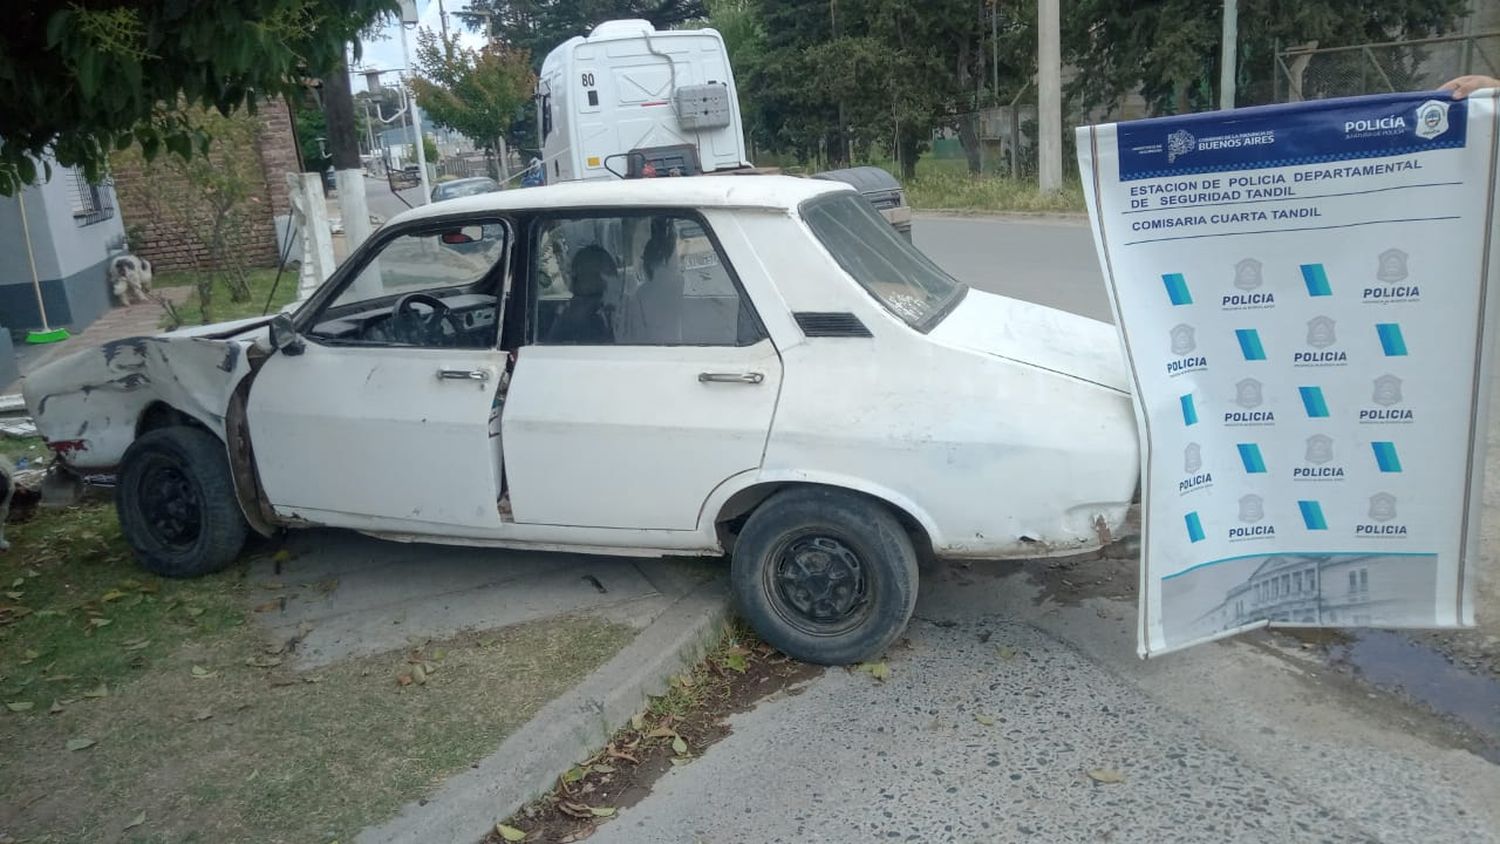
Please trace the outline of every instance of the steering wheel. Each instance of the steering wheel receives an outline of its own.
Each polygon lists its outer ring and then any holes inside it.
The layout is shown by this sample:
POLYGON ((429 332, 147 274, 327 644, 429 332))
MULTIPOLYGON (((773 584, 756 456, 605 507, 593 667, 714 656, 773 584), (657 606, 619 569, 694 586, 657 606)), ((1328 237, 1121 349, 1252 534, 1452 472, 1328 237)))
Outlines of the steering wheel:
POLYGON ((438 346, 451 346, 457 344, 461 329, 450 306, 435 296, 420 291, 404 295, 395 302, 392 313, 392 332, 398 341, 415 345, 438 346), (416 309, 417 304, 428 308, 426 315, 416 309))

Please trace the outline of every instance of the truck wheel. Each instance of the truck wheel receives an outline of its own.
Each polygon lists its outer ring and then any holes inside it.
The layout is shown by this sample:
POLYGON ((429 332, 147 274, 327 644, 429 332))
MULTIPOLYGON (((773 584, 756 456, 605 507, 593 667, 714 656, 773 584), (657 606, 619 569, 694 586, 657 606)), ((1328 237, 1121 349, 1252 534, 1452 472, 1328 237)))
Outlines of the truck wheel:
POLYGON ((752 512, 736 542, 731 567, 731 587, 740 613, 766 641, 797 660, 834 666, 876 657, 903 631, 916 603, 918 572, 917 559, 910 539, 891 512, 876 502, 838 490, 811 488, 786 491, 773 496, 752 512))
POLYGON ((123 535, 136 552, 139 563, 146 570, 168 577, 190 577, 220 571, 238 558, 249 529, 239 506, 224 445, 209 432, 186 426, 174 426, 150 431, 135 440, 125 453, 116 491, 116 507, 123 535))

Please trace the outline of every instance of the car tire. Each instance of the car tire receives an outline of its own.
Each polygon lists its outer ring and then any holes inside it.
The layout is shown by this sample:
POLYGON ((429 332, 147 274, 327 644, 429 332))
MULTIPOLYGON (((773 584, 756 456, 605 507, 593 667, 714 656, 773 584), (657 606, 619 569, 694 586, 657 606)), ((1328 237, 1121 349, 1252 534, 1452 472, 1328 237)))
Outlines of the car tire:
POLYGON ((174 426, 150 431, 137 438, 125 452, 115 494, 116 507, 123 535, 135 551, 141 568, 166 577, 193 577, 222 570, 235 561, 244 546, 249 529, 239 505, 224 445, 212 434, 194 427, 174 426))
POLYGON ((764 640, 791 657, 814 664, 839 665, 867 660, 881 654, 904 630, 916 602, 918 577, 917 557, 910 538, 892 513, 879 502, 837 489, 803 488, 776 493, 752 512, 736 540, 731 566, 731 586, 738 611, 764 640))

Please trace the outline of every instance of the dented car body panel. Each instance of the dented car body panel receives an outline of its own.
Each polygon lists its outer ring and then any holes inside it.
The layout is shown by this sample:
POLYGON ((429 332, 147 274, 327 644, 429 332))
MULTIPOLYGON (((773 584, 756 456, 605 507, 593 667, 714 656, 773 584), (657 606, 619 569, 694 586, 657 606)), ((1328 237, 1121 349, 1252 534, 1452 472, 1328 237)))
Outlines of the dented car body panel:
MULTIPOLYGON (((398 215, 361 247, 291 319, 303 346, 276 350, 265 318, 117 342, 51 363, 29 376, 23 390, 39 429, 67 465, 82 473, 112 471, 153 411, 183 414, 226 442, 241 506, 254 527, 332 525, 401 540, 621 554, 719 553, 733 540, 733 525, 774 492, 799 484, 842 488, 885 503, 940 556, 990 558, 1074 553, 1105 545, 1120 532, 1139 479, 1138 440, 1118 340, 1107 324, 934 280, 943 295, 922 307, 882 276, 885 261, 918 261, 905 253, 857 252, 867 244, 830 242, 853 191, 840 184, 788 178, 703 176, 694 179, 568 184, 458 199, 398 215), (648 214, 659 208, 692 217, 713 263, 731 269, 734 288, 753 309, 754 337, 720 346, 538 343, 533 302, 513 314, 538 266, 537 221, 557 213, 648 214), (398 238, 471 222, 494 226, 499 261, 490 281, 499 341, 485 348, 434 348, 320 336, 375 317, 340 315, 335 299, 398 238), (811 329, 808 314, 836 317, 843 334, 811 329)), ((487 301, 474 286, 436 291, 456 302, 487 301)), ((490 241, 452 239, 472 253, 490 241)), ((613 250, 622 267, 639 246, 613 250)))
POLYGON ((25 379, 22 391, 39 432, 70 467, 82 472, 106 472, 116 468, 139 429, 140 421, 150 408, 159 404, 192 418, 224 439, 224 415, 232 392, 251 369, 246 351, 251 341, 244 338, 165 334, 160 336, 127 338, 76 353, 42 367, 25 379))

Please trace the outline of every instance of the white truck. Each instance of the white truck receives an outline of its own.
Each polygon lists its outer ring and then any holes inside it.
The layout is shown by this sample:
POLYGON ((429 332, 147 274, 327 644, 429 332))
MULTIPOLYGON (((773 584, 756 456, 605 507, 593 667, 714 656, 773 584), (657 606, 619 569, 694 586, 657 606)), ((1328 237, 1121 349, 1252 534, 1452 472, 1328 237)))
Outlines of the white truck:
MULTIPOLYGON (((657 31, 647 20, 631 19, 602 22, 586 36, 574 36, 547 54, 538 79, 537 120, 546 182, 760 172, 749 161, 736 85, 723 39, 715 29, 657 31)), ((900 185, 888 172, 873 166, 825 172, 815 177, 852 184, 909 241, 912 215, 900 185)))

